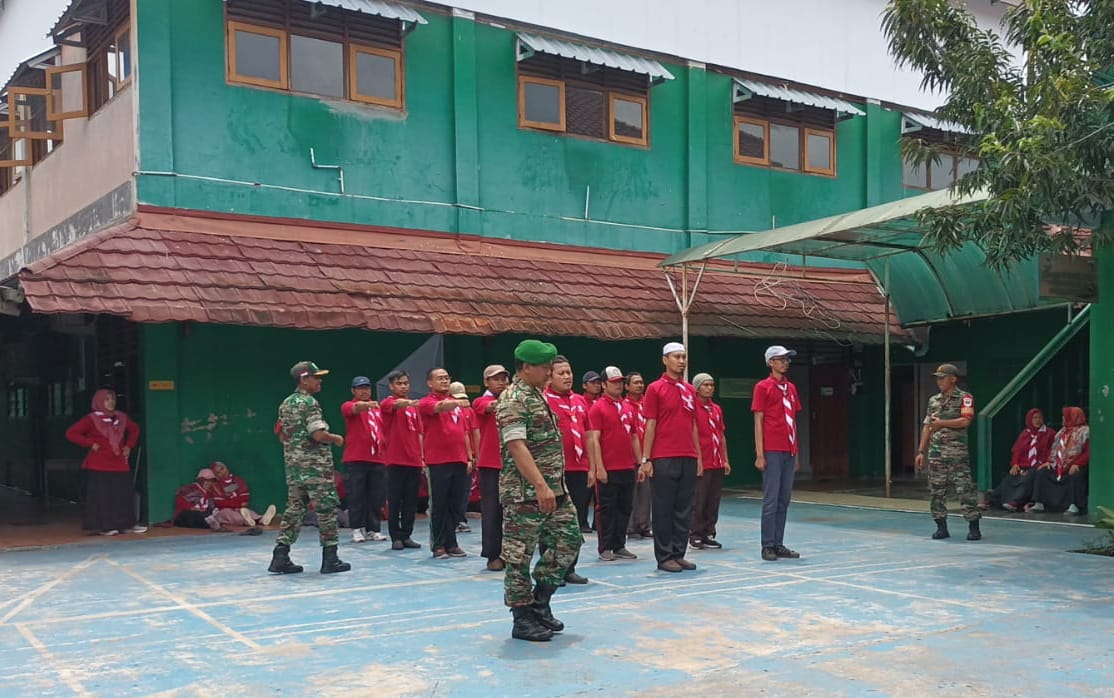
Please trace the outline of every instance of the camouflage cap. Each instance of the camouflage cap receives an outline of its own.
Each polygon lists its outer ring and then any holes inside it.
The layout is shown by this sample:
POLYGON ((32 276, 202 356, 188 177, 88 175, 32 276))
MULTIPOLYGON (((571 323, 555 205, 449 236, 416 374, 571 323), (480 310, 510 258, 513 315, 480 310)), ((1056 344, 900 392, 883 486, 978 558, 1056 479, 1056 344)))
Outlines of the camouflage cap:
POLYGON ((306 376, 322 376, 327 375, 330 371, 321 369, 313 361, 302 361, 295 364, 290 370, 290 374, 293 379, 297 381, 306 376))
POLYGON ((933 375, 936 377, 942 377, 951 376, 958 377, 960 374, 958 369, 954 364, 946 363, 939 365, 933 375))
POLYGON ((535 339, 527 339, 519 343, 514 350, 514 357, 518 360, 528 364, 539 365, 551 363, 557 355, 558 351, 555 345, 535 339))

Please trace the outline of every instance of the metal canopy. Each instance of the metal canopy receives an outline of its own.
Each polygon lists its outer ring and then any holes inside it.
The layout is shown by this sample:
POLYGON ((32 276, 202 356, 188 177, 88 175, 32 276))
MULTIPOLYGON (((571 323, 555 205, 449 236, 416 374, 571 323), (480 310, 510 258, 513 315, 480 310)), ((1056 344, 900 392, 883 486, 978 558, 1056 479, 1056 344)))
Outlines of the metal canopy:
POLYGON ((988 199, 986 191, 960 197, 946 189, 864 209, 759 233, 744 234, 720 242, 694 247, 662 261, 662 267, 678 266, 720 258, 734 258, 761 251, 791 255, 862 262, 891 298, 901 324, 906 326, 1029 310, 1045 305, 1039 298, 1037 260, 1028 260, 1003 271, 988 268, 984 251, 972 242, 944 255, 927 246, 914 214, 921 209, 972 204, 988 199))
POLYGON ((660 63, 654 60, 599 47, 580 44, 532 34, 518 33, 516 45, 516 60, 521 61, 531 57, 536 53, 543 53, 581 61, 587 63, 648 75, 651 81, 671 80, 675 77, 660 63))
MULTIPOLYGON (((406 6, 385 0, 302 0, 306 2, 327 6, 398 20, 406 25, 428 24, 427 20, 417 12, 406 6)), ((230 0, 225 0, 226 4, 230 0)))
POLYGON ((926 128, 954 134, 971 134, 970 130, 960 124, 944 120, 933 116, 912 112, 903 112, 901 134, 906 134, 915 132, 926 128))
POLYGON ((831 110, 841 114, 865 116, 863 111, 846 100, 788 87, 787 85, 762 82, 756 80, 735 78, 734 82, 733 101, 736 103, 744 101, 756 95, 772 98, 791 103, 831 110))

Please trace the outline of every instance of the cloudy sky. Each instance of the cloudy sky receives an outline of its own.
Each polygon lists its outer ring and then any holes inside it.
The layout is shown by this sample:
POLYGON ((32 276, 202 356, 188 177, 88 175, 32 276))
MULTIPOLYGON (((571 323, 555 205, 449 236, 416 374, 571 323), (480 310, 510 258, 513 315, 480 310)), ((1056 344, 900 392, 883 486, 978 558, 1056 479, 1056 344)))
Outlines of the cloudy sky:
POLYGON ((20 62, 51 47, 52 43, 46 35, 57 19, 69 4, 70 0, 4 0, 5 9, 0 14, 0 84, 6 81, 20 62))

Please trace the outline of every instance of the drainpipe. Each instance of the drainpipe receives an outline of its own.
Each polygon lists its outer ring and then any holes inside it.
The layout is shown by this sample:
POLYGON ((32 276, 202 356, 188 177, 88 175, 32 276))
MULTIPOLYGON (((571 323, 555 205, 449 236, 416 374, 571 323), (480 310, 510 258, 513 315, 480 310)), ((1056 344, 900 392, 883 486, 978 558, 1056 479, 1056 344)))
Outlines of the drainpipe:
POLYGON ((892 380, 890 320, 891 313, 890 300, 890 260, 887 256, 884 261, 884 300, 885 304, 884 315, 884 442, 884 463, 885 495, 888 499, 892 493, 892 445, 891 422, 891 386, 892 380))

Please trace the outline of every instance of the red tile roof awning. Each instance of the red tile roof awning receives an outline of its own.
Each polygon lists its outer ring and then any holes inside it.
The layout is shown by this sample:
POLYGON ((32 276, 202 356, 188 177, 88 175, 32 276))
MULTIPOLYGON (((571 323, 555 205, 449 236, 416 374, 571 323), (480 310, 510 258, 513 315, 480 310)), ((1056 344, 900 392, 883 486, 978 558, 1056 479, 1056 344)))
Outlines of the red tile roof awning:
MULTIPOLYGON (((625 339, 676 337, 680 330, 680 314, 662 272, 656 266, 662 256, 499 241, 473 237, 267 221, 141 210, 132 220, 100 232, 20 271, 19 279, 34 312, 113 314, 138 322, 187 321, 312 329, 359 328, 376 331, 486 335, 510 333, 625 339)), ((822 269, 823 280, 790 280, 761 265, 750 265, 747 276, 712 267, 703 278, 689 317, 692 336, 829 339, 875 344, 882 342, 884 302, 867 272, 822 269)))

